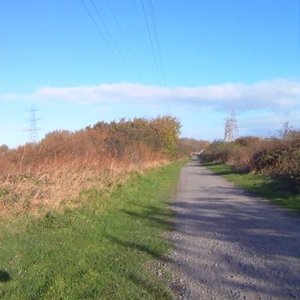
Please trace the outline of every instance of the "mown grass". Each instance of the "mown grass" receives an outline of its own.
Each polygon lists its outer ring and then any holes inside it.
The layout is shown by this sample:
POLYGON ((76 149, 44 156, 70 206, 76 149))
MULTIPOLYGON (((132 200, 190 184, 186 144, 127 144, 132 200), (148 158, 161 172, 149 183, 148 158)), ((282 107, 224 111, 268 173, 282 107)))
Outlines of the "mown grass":
POLYGON ((176 185, 182 163, 177 163, 149 172, 145 175, 137 175, 125 184, 114 189, 110 195, 104 195, 96 190, 85 191, 82 196, 89 198, 89 205, 80 209, 67 210, 63 213, 50 212, 42 218, 27 217, 23 216, 10 221, 2 220, 0 224, 0 299, 163 299, 169 299, 170 295, 163 282, 154 273, 151 266, 154 261, 163 260, 170 246, 168 242, 163 238, 162 233, 172 228, 171 221, 172 215, 167 205, 176 185))
POLYGON ((265 175, 252 173, 240 173, 234 170, 228 166, 222 164, 210 163, 203 163, 208 169, 219 175, 223 176, 230 181, 234 182, 237 186, 241 187, 250 192, 256 195, 266 198, 270 200, 274 203, 283 206, 292 210, 300 212, 300 194, 293 191, 287 183, 282 180, 278 178, 274 178, 265 175))

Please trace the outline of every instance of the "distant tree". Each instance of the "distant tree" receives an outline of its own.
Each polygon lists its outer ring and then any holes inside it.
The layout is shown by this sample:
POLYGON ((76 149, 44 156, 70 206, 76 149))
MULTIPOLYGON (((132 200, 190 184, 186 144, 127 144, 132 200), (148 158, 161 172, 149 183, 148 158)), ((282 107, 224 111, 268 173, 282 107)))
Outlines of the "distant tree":
POLYGON ((120 155, 124 152, 126 147, 134 147, 134 144, 142 144, 155 151, 162 152, 171 156, 172 157, 176 156, 177 151, 181 124, 176 118, 169 116, 165 116, 152 119, 136 118, 132 120, 121 119, 119 122, 114 121, 109 123, 101 122, 96 123, 92 128, 87 128, 87 130, 107 130, 108 132, 106 140, 107 150, 115 155, 120 155))
POLYGON ((179 141, 179 152, 184 155, 188 155, 192 152, 199 152, 202 150, 206 149, 211 144, 207 141, 203 140, 198 140, 191 138, 181 138, 179 141))
POLYGON ((173 157, 175 157, 178 151, 178 145, 181 125, 178 119, 174 117, 170 116, 162 116, 164 117, 159 117, 153 120, 152 121, 152 126, 154 127, 158 134, 161 142, 162 142, 162 148, 163 152, 173 157))

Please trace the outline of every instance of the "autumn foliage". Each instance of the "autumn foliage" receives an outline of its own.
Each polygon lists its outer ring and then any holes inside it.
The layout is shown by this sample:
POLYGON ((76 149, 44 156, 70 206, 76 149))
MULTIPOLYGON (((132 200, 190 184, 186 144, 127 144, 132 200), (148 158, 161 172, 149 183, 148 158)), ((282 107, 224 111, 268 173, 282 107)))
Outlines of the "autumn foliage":
POLYGON ((179 152, 187 156, 194 152, 200 152, 208 148, 210 144, 208 141, 202 140, 198 140, 191 138, 181 138, 179 141, 179 152))
POLYGON ((43 140, 36 144, 29 144, 10 150, 5 146, 0 146, 0 206, 1 212, 13 211, 18 214, 27 211, 38 211, 49 207, 59 209, 63 207, 77 206, 83 204, 78 200, 78 196, 81 191, 94 188, 102 193, 125 180, 133 172, 139 172, 165 164, 177 156, 180 124, 177 119, 169 116, 165 116, 149 120, 141 118, 108 123, 100 122, 77 132, 61 131, 55 131, 47 134, 43 140))
POLYGON ((272 138, 264 139, 256 137, 243 137, 238 139, 234 142, 229 142, 217 141, 211 144, 209 148, 205 151, 204 158, 209 161, 213 161, 229 165, 235 169, 242 172, 256 172, 278 177, 286 181, 292 190, 300 190, 300 131, 294 130, 290 130, 279 138, 272 138))

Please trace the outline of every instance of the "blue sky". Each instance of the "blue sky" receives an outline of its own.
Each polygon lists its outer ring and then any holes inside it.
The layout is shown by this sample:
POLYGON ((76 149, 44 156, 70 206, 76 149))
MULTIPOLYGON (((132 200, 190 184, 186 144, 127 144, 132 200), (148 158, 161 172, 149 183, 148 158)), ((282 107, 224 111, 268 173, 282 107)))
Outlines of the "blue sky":
POLYGON ((0 121, 0 143, 13 147, 27 142, 31 106, 37 107, 37 126, 42 129, 38 132, 40 139, 48 132, 57 129, 77 130, 101 120, 108 121, 122 118, 147 117, 168 114, 178 117, 182 124, 182 136, 213 140, 222 138, 224 134, 224 120, 233 108, 237 114, 240 135, 275 135, 285 121, 297 129, 300 124, 300 0, 191 0, 187 1, 151 0, 65 0, 33 1, 13 0, 0 2, 0 107, 2 114, 0 121))

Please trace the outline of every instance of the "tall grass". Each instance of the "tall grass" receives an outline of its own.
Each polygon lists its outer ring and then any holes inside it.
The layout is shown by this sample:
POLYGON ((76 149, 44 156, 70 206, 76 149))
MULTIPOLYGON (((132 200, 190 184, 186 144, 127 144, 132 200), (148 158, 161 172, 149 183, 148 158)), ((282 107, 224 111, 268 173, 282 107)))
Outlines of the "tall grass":
POLYGON ((62 131, 55 131, 46 135, 42 141, 36 144, 29 144, 10 150, 4 146, 0 147, 0 216, 4 217, 13 214, 21 214, 25 212, 40 213, 50 208, 59 210, 68 207, 77 207, 84 204, 77 197, 80 191, 95 188, 102 192, 109 190, 126 179, 134 172, 141 172, 168 163, 174 155, 178 139, 180 124, 176 119, 167 116, 150 120, 138 119, 131 121, 121 120, 120 122, 98 123, 94 126, 76 132, 62 131))

